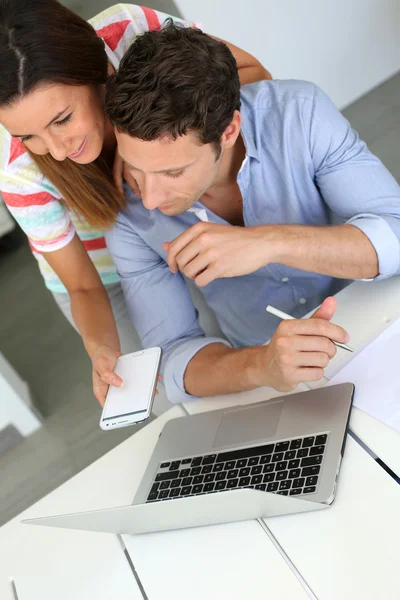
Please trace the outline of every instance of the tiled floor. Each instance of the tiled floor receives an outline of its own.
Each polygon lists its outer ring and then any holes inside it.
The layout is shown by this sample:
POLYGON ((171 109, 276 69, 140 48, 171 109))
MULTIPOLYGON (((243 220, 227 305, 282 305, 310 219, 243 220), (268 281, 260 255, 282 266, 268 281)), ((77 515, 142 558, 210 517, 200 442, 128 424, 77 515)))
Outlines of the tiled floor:
MULTIPOLYGON (((91 392, 90 364, 78 336, 61 314, 43 285, 34 260, 26 243, 13 253, 0 253, 0 346, 2 352, 24 379, 28 381, 37 404, 45 419, 42 429, 29 438, 0 456, 0 524, 8 520, 99 457, 134 432, 133 427, 105 433, 98 428, 100 409, 91 392)), ((400 181, 400 78, 399 74, 345 110, 345 115, 369 146, 400 181)), ((69 0, 64 2, 88 18, 108 5, 110 0, 69 0)), ((177 14, 171 1, 151 2, 153 7, 177 14)))

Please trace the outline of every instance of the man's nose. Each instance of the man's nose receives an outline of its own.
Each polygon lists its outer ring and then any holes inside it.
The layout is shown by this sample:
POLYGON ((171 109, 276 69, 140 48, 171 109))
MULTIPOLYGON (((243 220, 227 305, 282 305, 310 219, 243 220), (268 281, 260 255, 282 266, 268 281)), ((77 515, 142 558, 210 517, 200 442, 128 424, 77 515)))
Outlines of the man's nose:
POLYGON ((143 188, 141 185, 142 198, 142 202, 146 209, 150 210, 154 210, 167 201, 167 194, 163 186, 156 182, 144 182, 143 188))

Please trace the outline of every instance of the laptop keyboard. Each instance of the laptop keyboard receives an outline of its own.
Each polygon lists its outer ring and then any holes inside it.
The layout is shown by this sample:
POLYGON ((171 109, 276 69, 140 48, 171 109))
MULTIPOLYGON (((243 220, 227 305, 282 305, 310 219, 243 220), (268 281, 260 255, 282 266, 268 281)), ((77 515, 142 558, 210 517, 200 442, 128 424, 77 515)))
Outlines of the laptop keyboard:
POLYGON ((285 495, 302 495, 315 493, 317 489, 328 433, 321 433, 317 435, 304 437, 214 454, 208 454, 160 463, 154 479, 146 502, 152 502, 218 492, 241 488, 250 488, 285 495))

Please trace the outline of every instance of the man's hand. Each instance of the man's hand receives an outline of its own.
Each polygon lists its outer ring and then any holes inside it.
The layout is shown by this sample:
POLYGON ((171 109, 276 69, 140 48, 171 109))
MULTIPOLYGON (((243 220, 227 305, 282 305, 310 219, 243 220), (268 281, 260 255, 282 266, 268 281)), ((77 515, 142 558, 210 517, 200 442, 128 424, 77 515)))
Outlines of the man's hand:
POLYGON ((94 395, 103 408, 105 401, 109 386, 113 385, 119 388, 123 383, 122 379, 114 373, 114 368, 118 358, 122 353, 108 346, 103 345, 98 347, 92 358, 93 371, 92 371, 94 395))
POLYGON ((194 280, 198 286, 205 286, 215 279, 246 275, 255 271, 269 262, 266 258, 266 244, 262 229, 257 227, 241 227, 201 222, 191 227, 172 241, 163 244, 164 249, 167 253, 167 262, 173 274, 179 270, 187 277, 194 280))
POLYGON ((282 321, 268 345, 260 349, 259 359, 256 369, 256 386, 268 385, 279 391, 292 391, 299 383, 319 380, 323 378, 325 369, 330 361, 336 354, 336 347, 331 340, 345 343, 349 342, 349 336, 344 329, 330 322, 336 310, 336 300, 332 297, 328 297, 319 308, 309 319, 301 319, 282 321))

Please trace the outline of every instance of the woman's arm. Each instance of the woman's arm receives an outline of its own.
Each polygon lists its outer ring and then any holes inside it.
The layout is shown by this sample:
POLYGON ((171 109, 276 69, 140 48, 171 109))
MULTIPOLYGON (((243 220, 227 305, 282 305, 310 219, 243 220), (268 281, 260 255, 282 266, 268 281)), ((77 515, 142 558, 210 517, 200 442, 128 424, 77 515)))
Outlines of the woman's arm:
POLYGON ((264 68, 262 64, 253 56, 240 48, 224 40, 211 36, 215 39, 222 42, 227 45, 235 58, 237 64, 241 85, 252 83, 263 80, 271 80, 272 76, 268 70, 264 68))
POLYGON ((94 266, 78 236, 76 234, 71 242, 61 249, 53 252, 46 252, 42 254, 61 280, 66 288, 71 299, 71 312, 84 344, 93 364, 93 384, 94 394, 99 402, 103 407, 109 384, 119 385, 121 380, 113 371, 117 359, 120 354, 120 344, 115 321, 107 293, 94 266))

